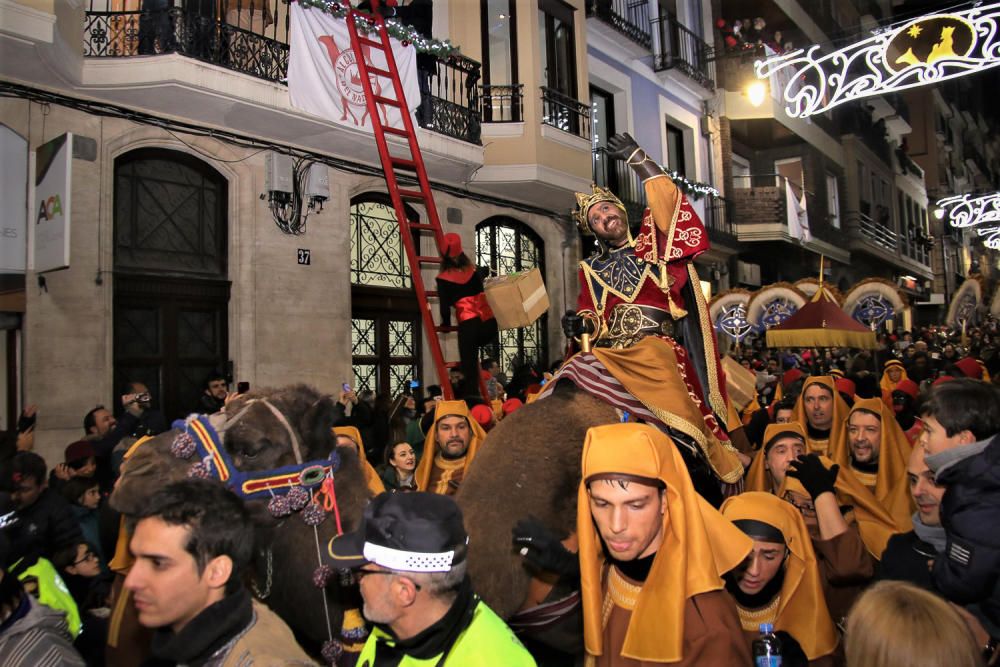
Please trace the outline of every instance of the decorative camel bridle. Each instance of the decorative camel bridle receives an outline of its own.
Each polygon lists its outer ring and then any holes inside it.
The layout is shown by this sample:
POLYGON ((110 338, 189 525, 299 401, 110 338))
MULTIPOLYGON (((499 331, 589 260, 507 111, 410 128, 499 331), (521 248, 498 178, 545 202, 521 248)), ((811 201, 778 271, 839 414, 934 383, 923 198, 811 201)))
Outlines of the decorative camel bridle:
MULTIPOLYGON (((326 587, 335 574, 334 568, 322 563, 321 551, 317 528, 331 512, 335 518, 337 535, 344 534, 335 492, 334 475, 342 465, 339 453, 333 448, 328 457, 304 462, 298 437, 283 413, 265 398, 253 398, 248 400, 236 414, 227 418, 222 412, 212 416, 193 414, 171 425, 180 431, 171 444, 171 452, 176 458, 187 459, 197 456, 188 471, 188 476, 216 480, 244 500, 262 500, 269 497, 268 511, 279 520, 301 510, 301 519, 313 528, 318 564, 312 578, 314 585, 321 589, 326 587), (222 445, 225 432, 242 419, 256 403, 265 406, 283 427, 288 435, 296 463, 269 470, 257 471, 237 470, 231 456, 222 445)), ((322 597, 329 636, 321 651, 324 658, 331 666, 344 653, 344 644, 333 636, 327 599, 324 593, 322 597)), ((362 642, 367 634, 360 616, 348 618, 349 609, 339 636, 351 643, 362 642)))

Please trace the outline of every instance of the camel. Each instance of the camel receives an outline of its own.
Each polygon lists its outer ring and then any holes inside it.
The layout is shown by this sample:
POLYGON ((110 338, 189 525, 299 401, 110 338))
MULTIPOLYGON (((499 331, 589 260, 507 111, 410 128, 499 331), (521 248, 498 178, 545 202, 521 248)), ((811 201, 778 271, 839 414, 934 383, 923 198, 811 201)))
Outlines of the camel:
MULTIPOLYGON (((255 560, 251 583, 255 593, 288 623, 308 651, 317 655, 329 635, 323 605, 324 595, 328 606, 332 631, 335 639, 342 625, 344 609, 358 607, 357 586, 349 582, 345 587, 335 575, 322 592, 313 584, 313 574, 318 568, 316 539, 322 549, 337 532, 337 522, 331 513, 315 530, 295 514, 277 520, 268 510, 268 499, 247 501, 255 524, 255 560)), ((332 433, 334 400, 304 384, 250 393, 227 406, 227 415, 234 416, 246 408, 244 416, 224 431, 223 444, 238 471, 267 471, 296 463, 289 432, 262 399, 281 412, 298 439, 304 461, 327 459, 336 446, 332 433)), ((112 506, 125 515, 134 514, 151 493, 169 483, 186 477, 196 457, 181 459, 170 452, 175 438, 181 431, 173 429, 138 446, 122 467, 120 482, 111 497, 112 506)), ((345 532, 356 529, 369 496, 358 455, 349 448, 339 448, 340 464, 334 475, 335 491, 341 526, 345 532)))

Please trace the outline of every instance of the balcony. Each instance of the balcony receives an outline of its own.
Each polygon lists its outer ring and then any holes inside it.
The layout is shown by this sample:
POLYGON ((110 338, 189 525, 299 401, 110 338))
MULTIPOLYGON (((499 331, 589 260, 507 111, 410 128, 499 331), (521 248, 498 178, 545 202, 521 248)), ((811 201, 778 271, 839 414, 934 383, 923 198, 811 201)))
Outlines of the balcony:
POLYGON ((547 125, 563 131, 585 140, 591 140, 591 109, 589 105, 579 102, 574 98, 542 85, 541 89, 542 115, 541 121, 543 125, 547 125))
POLYGON ((587 4, 586 13, 587 17, 595 17, 601 20, 645 49, 650 49, 652 42, 652 37, 650 29, 649 4, 648 0, 590 0, 587 4))
POLYGON ((486 85, 480 86, 480 94, 483 122, 490 123, 514 123, 523 121, 523 84, 515 84, 513 85, 486 85))
POLYGON ((676 69, 692 79, 709 90, 715 90, 715 77, 714 50, 696 34, 680 23, 672 15, 662 14, 652 22, 658 36, 657 48, 654 57, 654 70, 661 71, 676 69))
MULTIPOLYGON (((286 85, 288 64, 288 13, 277 3, 264 3, 264 9, 254 9, 262 4, 248 0, 237 0, 228 4, 240 9, 233 18, 238 24, 221 19, 205 18, 188 8, 176 7, 160 12, 124 11, 94 11, 95 1, 85 15, 83 35, 85 57, 104 59, 176 54, 274 83, 286 85), (272 15, 281 16, 280 21, 273 21, 272 15), (274 4, 274 14, 268 8, 274 4)), ((436 133, 479 146, 482 115, 477 84, 480 74, 480 64, 462 55, 438 59, 430 82, 431 118, 420 121, 420 126, 436 133)))
POLYGON ((848 216, 849 229, 854 231, 869 243, 890 253, 895 254, 898 248, 898 235, 889 227, 877 222, 864 213, 859 212, 848 216))

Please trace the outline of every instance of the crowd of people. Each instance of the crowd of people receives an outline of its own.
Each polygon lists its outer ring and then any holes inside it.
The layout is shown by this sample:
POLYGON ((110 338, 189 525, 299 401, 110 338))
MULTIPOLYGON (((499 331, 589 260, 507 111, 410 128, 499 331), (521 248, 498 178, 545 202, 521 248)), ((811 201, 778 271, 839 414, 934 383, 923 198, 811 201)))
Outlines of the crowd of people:
POLYGON ((305 487, 310 476, 330 503, 338 531, 326 544, 308 528, 313 585, 323 590, 338 578, 343 596, 359 594, 360 617, 321 647, 326 662, 380 667, 721 665, 981 667, 1000 663, 1000 396, 995 321, 957 331, 936 327, 883 335, 875 351, 744 348, 720 359, 692 262, 707 246, 707 235, 685 197, 630 136, 611 137, 607 155, 624 160, 642 180, 650 207, 633 237, 622 202, 604 187, 577 194, 580 231, 597 236, 599 251, 581 263, 578 307, 562 317, 563 332, 578 351, 547 374, 526 367, 506 378, 492 358, 470 365, 481 330, 496 331, 459 245, 446 244, 452 306, 468 337, 461 364, 451 370, 451 392, 414 382, 395 398, 345 386, 332 398, 311 390, 302 404, 325 417, 295 426, 264 394, 241 398, 220 373, 206 377, 197 412, 167 439, 152 438, 169 428, 144 383, 128 382, 114 410, 99 405, 83 416, 81 437, 66 445, 62 461, 46 461, 32 450, 36 409, 29 406, 0 442, 0 659, 5 665, 314 665, 289 624, 266 606, 272 574, 303 565, 254 553, 254 532, 277 530, 298 504, 304 523, 315 528, 327 512, 305 487), (503 619, 476 592, 487 583, 470 577, 470 535, 461 504, 484 474, 505 484, 482 502, 519 508, 544 460, 565 525, 545 523, 529 508, 503 528, 501 561, 532 577, 527 600, 503 619), (176 482, 170 476, 124 520, 107 502, 132 482, 119 476, 123 460, 137 470, 150 442, 166 445, 175 460, 204 452, 176 482), (530 419, 587 392, 610 416, 578 427, 567 412, 546 439, 510 480, 502 467, 512 439, 530 443, 530 419), (300 466, 255 469, 236 484, 240 463, 274 456, 270 435, 235 445, 255 400, 277 424, 300 466), (354 482, 361 520, 343 527, 333 477, 337 468, 340 490, 354 482), (248 571, 256 556, 264 559, 264 594, 248 571), (572 457, 549 456, 561 434, 572 457), (262 503, 246 499, 266 486, 272 495, 262 503), (304 456, 297 431, 308 439, 312 460, 304 456))
POLYGON ((765 19, 760 16, 753 19, 747 18, 731 21, 721 18, 716 21, 716 27, 720 32, 726 49, 730 51, 751 50, 766 46, 776 53, 790 51, 794 48, 792 42, 785 37, 780 30, 768 30, 765 19))

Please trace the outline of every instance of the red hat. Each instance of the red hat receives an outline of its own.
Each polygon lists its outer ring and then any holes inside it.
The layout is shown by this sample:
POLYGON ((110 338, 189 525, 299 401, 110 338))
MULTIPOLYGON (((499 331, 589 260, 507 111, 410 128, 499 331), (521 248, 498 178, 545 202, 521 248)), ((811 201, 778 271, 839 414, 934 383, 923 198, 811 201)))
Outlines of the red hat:
POLYGON ((67 464, 86 459, 95 455, 95 451, 91 442, 86 440, 81 440, 72 443, 65 448, 65 461, 67 464))
POLYGON ((803 376, 803 372, 796 368, 792 368, 785 372, 782 376, 781 380, 783 387, 788 387, 803 376))
POLYGON ((960 370, 965 377, 981 380, 982 378, 982 367, 975 358, 968 356, 955 363, 955 367, 960 370))
POLYGON ((946 382, 956 379, 952 376, 948 375, 943 375, 938 378, 932 383, 932 387, 935 387, 946 382))
POLYGON ((463 252, 461 243, 461 239, 459 235, 455 233, 449 233, 444 236, 443 243, 441 250, 444 255, 450 258, 456 258, 463 252))
POLYGON ((503 402, 502 407, 502 411, 505 417, 523 406, 523 402, 517 398, 510 398, 503 402))
POLYGON ((897 383, 893 391, 900 391, 909 395, 914 399, 918 398, 919 391, 919 387, 916 382, 909 379, 905 379, 897 383))
POLYGON ((856 386, 854 382, 846 378, 838 377, 833 380, 837 391, 848 395, 853 399, 856 394, 856 386))
POLYGON ((480 404, 471 408, 470 415, 485 429, 491 426, 493 421, 493 413, 488 406, 480 404))

